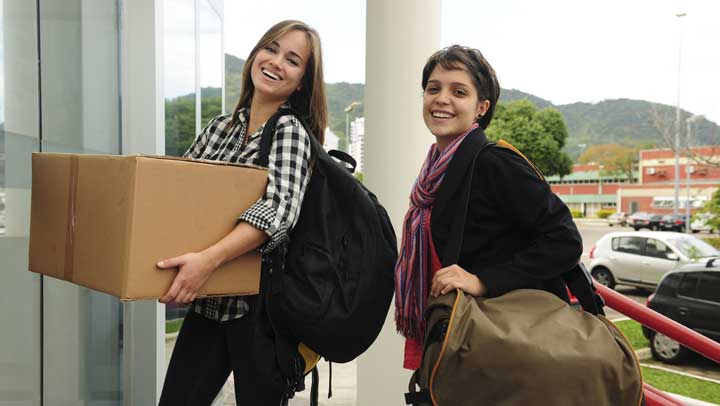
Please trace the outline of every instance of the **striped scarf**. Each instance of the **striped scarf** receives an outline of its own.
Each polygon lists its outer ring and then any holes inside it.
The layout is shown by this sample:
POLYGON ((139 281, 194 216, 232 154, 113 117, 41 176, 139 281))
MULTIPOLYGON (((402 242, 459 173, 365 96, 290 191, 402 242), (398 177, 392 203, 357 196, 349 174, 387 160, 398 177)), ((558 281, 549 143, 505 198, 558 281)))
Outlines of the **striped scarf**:
POLYGON ((395 292, 396 310, 395 316, 397 329, 405 337, 422 339, 424 332, 423 313, 425 309, 429 290, 429 244, 431 236, 427 229, 423 226, 429 218, 432 207, 448 166, 457 149, 468 133, 478 127, 477 122, 449 144, 441 154, 437 148, 436 143, 432 145, 424 162, 418 177, 415 182, 410 197, 410 206, 404 220, 400 254, 395 269, 396 288, 395 292))

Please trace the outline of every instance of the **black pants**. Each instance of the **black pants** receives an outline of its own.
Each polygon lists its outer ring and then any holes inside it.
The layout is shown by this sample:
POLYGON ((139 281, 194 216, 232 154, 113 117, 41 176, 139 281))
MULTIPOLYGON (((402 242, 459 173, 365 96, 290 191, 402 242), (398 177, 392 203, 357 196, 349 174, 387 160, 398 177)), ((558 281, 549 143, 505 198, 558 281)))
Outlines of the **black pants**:
POLYGON ((271 366, 276 364, 274 357, 270 358, 266 352, 255 350, 259 341, 265 341, 271 332, 261 325, 251 313, 239 319, 223 322, 207 319, 190 310, 187 314, 178 336, 168 368, 161 396, 160 406, 209 406, 226 381, 232 370, 234 377, 236 402, 238 406, 245 405, 278 406, 288 386, 281 377, 272 374, 271 366))

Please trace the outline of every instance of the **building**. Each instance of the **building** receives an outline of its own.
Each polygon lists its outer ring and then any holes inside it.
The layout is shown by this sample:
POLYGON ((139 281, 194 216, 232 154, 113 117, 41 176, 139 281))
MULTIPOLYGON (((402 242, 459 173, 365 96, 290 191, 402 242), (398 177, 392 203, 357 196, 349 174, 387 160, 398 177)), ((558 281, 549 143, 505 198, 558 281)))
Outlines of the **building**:
POLYGON ((0 125, 0 247, 0 324, 0 405, 156 405, 165 370, 165 307, 154 301, 121 303, 118 299, 59 280, 28 272, 28 258, 31 182, 31 153, 38 151, 113 154, 163 154, 174 141, 165 137, 165 99, 188 94, 195 99, 193 131, 200 125, 201 88, 223 86, 222 64, 202 65, 210 58, 222 62, 223 0, 7 0, 0 3, 0 125), (167 78, 180 86, 172 93, 167 78))
MULTIPOLYGON (((673 213, 675 209, 675 163, 674 152, 671 148, 643 150, 639 152, 639 184, 623 187, 618 194, 618 204, 619 210, 631 213, 637 211, 644 211, 660 213, 673 213)), ((689 200, 691 212, 699 211, 720 185, 720 146, 699 146, 691 148, 692 155, 688 156, 682 150, 679 162, 679 184, 678 209, 683 213, 689 200)))
POLYGON ((364 165, 363 166, 364 158, 364 147, 365 125, 365 117, 359 117, 350 123, 350 138, 348 141, 348 152, 357 162, 356 173, 363 173, 364 165))
POLYGON ((324 135, 324 144, 323 146, 326 151, 333 150, 337 150, 339 146, 339 137, 328 127, 326 127, 324 135))
MULTIPOLYGON (((560 197, 571 210, 582 212, 584 216, 594 217, 600 209, 615 209, 617 205, 616 192, 623 186, 632 182, 621 174, 609 173, 597 164, 575 164, 572 173, 561 178, 556 175, 547 178, 553 191, 560 197)), ((632 178, 637 179, 637 173, 632 178)))
MULTIPOLYGON (((557 176, 547 177, 553 191, 573 210, 581 211, 586 216, 592 217, 601 209, 613 209, 629 213, 643 211, 669 215, 675 211, 675 162, 673 149, 651 149, 639 151, 638 169, 631 182, 616 175, 610 175, 597 164, 575 165, 571 174, 561 178, 557 176)), ((691 212, 700 210, 720 185, 720 146, 700 146, 691 148, 694 158, 685 156, 680 157, 678 209, 683 213, 689 199, 691 212)))

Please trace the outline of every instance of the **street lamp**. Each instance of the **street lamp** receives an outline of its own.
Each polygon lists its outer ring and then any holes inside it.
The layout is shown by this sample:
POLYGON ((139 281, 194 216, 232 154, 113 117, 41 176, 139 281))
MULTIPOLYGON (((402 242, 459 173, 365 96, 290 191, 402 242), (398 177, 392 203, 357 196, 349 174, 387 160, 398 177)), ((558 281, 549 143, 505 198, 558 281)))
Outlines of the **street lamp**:
MULTIPOLYGON (((674 189, 674 214, 676 217, 679 213, 679 184, 680 180, 679 163, 679 142, 681 127, 680 122, 681 118, 680 101, 681 66, 682 44, 682 27, 679 22, 680 30, 678 50, 678 81, 676 111, 674 148, 675 156, 675 166, 674 189)), ((675 15, 681 23, 681 19, 687 15, 686 13, 679 13, 675 15)))
POLYGON ((348 150, 347 152, 349 152, 350 138, 350 134, 349 115, 354 109, 354 108, 359 106, 363 103, 356 101, 354 101, 344 109, 346 120, 346 132, 345 130, 346 139, 348 150))
POLYGON ((690 145, 692 130, 692 124, 699 120, 704 119, 704 115, 692 115, 686 122, 686 136, 687 146, 688 150, 687 157, 685 168, 686 176, 686 218, 686 233, 690 233, 690 184, 691 168, 689 164, 691 155, 690 150, 690 145))

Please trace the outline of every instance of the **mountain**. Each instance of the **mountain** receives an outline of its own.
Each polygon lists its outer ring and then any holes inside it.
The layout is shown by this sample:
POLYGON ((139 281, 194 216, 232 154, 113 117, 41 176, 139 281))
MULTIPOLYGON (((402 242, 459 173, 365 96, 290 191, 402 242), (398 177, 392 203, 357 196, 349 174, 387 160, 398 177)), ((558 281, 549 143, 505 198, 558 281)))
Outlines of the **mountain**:
MULTIPOLYGON (((363 102, 364 84, 354 84, 343 82, 339 83, 326 83, 326 94, 328 101, 328 126, 340 139, 340 147, 345 146, 347 141, 345 137, 346 129, 346 119, 344 109, 355 101, 363 102)), ((246 61, 231 54, 225 54, 225 86, 226 92, 225 97, 226 111, 232 111, 239 98, 240 93, 242 70, 246 61)), ((364 116, 364 109, 362 105, 355 107, 348 117, 350 122, 356 118, 364 116)))
MULTIPOLYGON (((565 118, 569 134, 565 149, 573 159, 577 158, 584 148, 594 145, 612 143, 636 147, 665 147, 669 146, 661 131, 671 139, 674 135, 674 127, 675 107, 641 100, 622 99, 606 100, 595 103, 580 102, 560 105, 555 105, 550 101, 537 96, 514 89, 502 89, 500 103, 523 99, 527 99, 539 108, 554 108, 562 112, 565 118)), ((341 146, 345 143, 345 132, 346 120, 344 109, 354 101, 363 101, 364 91, 364 84, 341 83, 325 83, 329 114, 328 121, 329 127, 341 138, 341 146)), ((232 110, 239 97, 241 74, 245 60, 226 53, 225 62, 226 109, 232 110)), ((693 125, 693 145, 720 144, 720 127, 712 121, 701 119, 693 125)), ((364 109, 361 104, 349 116, 350 122, 356 117, 363 116, 364 109)), ((683 110, 681 113, 684 121, 693 114, 683 110)), ((684 123, 680 142, 684 144, 684 123)))
POLYGON ((523 92, 519 90, 513 89, 501 89, 500 98, 500 103, 505 103, 518 100, 527 99, 537 107, 540 109, 548 107, 554 107, 551 101, 549 101, 528 93, 523 92))
POLYGON ((226 112, 232 112, 239 98, 240 92, 242 70, 246 61, 230 54, 225 54, 225 100, 226 112))

